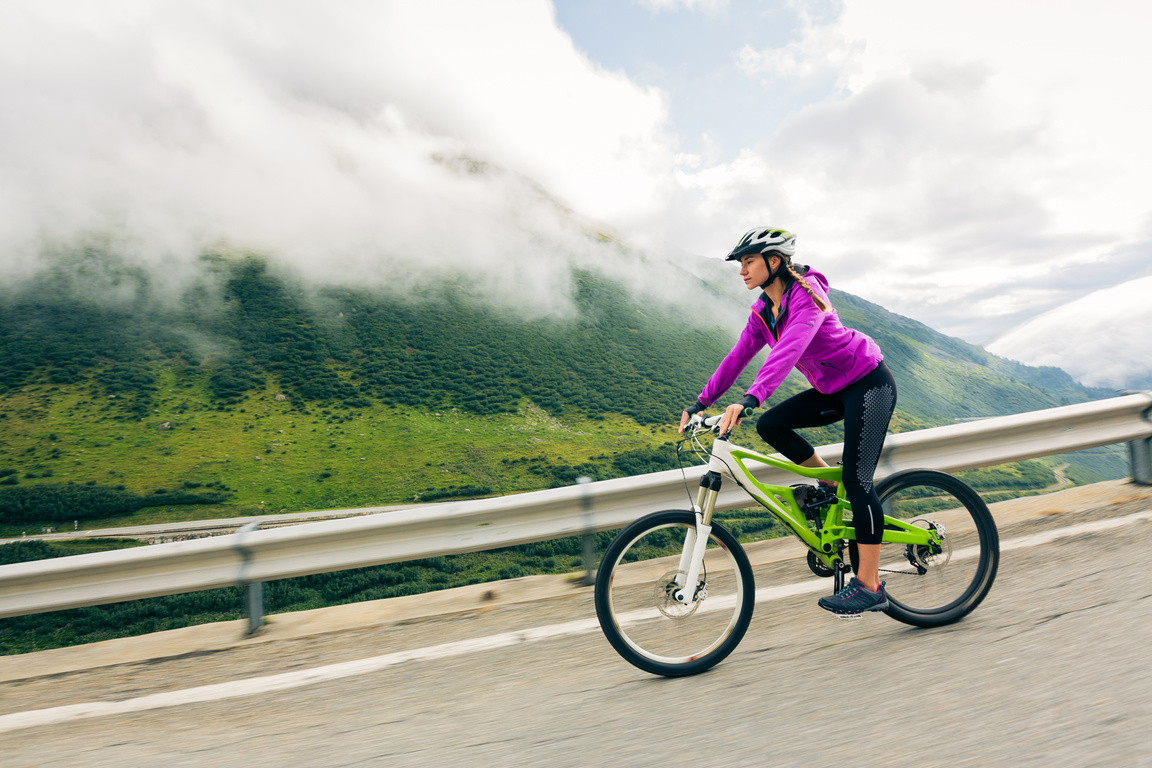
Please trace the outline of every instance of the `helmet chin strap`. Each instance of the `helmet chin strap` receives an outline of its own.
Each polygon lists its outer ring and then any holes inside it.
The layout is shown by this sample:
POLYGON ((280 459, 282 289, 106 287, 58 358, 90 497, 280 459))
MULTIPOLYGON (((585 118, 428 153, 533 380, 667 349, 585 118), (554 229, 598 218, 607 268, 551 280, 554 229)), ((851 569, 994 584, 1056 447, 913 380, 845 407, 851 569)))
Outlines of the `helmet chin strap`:
POLYGON ((769 265, 768 255, 763 255, 764 261, 769 270, 769 275, 765 282, 759 286, 761 290, 766 290, 768 286, 772 284, 782 271, 784 270, 785 266, 784 260, 781 258, 777 268, 774 272, 769 265))

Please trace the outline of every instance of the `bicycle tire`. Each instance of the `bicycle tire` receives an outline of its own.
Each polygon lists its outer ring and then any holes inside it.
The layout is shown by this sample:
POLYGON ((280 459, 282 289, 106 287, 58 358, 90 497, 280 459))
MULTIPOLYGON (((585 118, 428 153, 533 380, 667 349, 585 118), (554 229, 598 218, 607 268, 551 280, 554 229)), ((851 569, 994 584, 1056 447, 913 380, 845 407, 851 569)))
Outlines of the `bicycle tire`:
POLYGON ((890 605, 886 613, 898 621, 920 627, 938 627, 958 621, 977 607, 987 595, 995 579, 999 561, 999 538, 995 522, 987 506, 976 491, 956 477, 936 470, 914 469, 899 472, 883 480, 876 489, 887 515, 942 526, 944 530, 942 551, 930 552, 925 548, 893 543, 883 543, 881 553, 881 579, 885 581, 890 605))
POLYGON ((685 510, 669 510, 646 515, 623 529, 607 547, 598 570, 595 585, 595 606, 601 628, 611 645, 625 660, 644 671, 669 678, 699 674, 720 662, 735 649, 748 629, 755 603, 754 577, 746 552, 730 532, 713 522, 701 577, 707 588, 705 596, 690 610, 668 598, 671 576, 676 573, 685 533, 695 526, 695 513, 685 510))

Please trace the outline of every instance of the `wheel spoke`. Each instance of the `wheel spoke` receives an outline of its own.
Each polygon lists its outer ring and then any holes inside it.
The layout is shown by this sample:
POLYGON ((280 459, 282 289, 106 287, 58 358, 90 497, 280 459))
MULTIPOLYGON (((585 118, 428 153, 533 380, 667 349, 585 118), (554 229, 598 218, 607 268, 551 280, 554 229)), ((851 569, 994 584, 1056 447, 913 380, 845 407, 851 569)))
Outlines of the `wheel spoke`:
POLYGON ((744 635, 754 600, 751 570, 742 548, 720 526, 714 526, 698 582, 683 589, 700 597, 687 605, 672 597, 684 582, 684 574, 676 572, 685 536, 694 524, 694 516, 688 512, 666 512, 648 517, 624 530, 606 551, 597 579, 596 598, 598 615, 607 637, 626 659, 647 671, 667 675, 693 674, 711 666, 726 656, 744 635))
POLYGON ((998 539, 994 524, 986 506, 968 486, 952 476, 929 470, 915 470, 887 478, 878 489, 886 514, 934 531, 939 543, 928 546, 884 543, 881 552, 881 571, 892 606, 888 614, 902 621, 923 626, 944 624, 958 619, 976 607, 990 588, 998 561, 998 539))

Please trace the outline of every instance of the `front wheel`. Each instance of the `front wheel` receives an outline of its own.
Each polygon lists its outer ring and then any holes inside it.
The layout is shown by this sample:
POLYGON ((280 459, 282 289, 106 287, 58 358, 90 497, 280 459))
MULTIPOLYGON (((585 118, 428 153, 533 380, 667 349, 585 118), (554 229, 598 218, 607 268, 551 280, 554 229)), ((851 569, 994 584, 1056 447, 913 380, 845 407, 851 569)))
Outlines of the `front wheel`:
POLYGON ((938 531, 939 545, 918 546, 885 542, 881 548, 880 577, 885 582, 890 604, 888 615, 907 624, 924 627, 935 627, 955 622, 976 608, 988 593, 995 578, 999 560, 999 541, 996 526, 988 507, 973 489, 957 478, 936 470, 916 469, 896 473, 878 484, 876 489, 886 515, 938 531))
POLYGON ((669 677, 692 675, 710 668, 728 656, 741 641, 749 625, 754 605, 754 579, 747 555, 734 536, 715 522, 712 526, 699 578, 692 588, 695 599, 686 605, 673 598, 684 579, 678 568, 687 533, 695 529, 695 513, 688 511, 666 511, 650 514, 625 527, 607 548, 598 569, 595 587, 595 604, 599 622, 609 642, 624 659, 646 672, 669 677))

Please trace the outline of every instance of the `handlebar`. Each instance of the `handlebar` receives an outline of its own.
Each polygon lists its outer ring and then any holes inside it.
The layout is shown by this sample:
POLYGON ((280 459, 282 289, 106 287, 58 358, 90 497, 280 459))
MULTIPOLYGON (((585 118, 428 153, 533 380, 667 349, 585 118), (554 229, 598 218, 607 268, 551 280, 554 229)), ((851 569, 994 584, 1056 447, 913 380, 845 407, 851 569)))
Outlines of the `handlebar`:
MULTIPOLYGON (((687 426, 701 425, 709 431, 714 431, 718 426, 723 416, 723 413, 713 416, 707 417, 700 413, 692 414, 687 426)), ((754 413, 754 409, 750 407, 746 407, 740 417, 745 418, 750 416, 754 413)))

